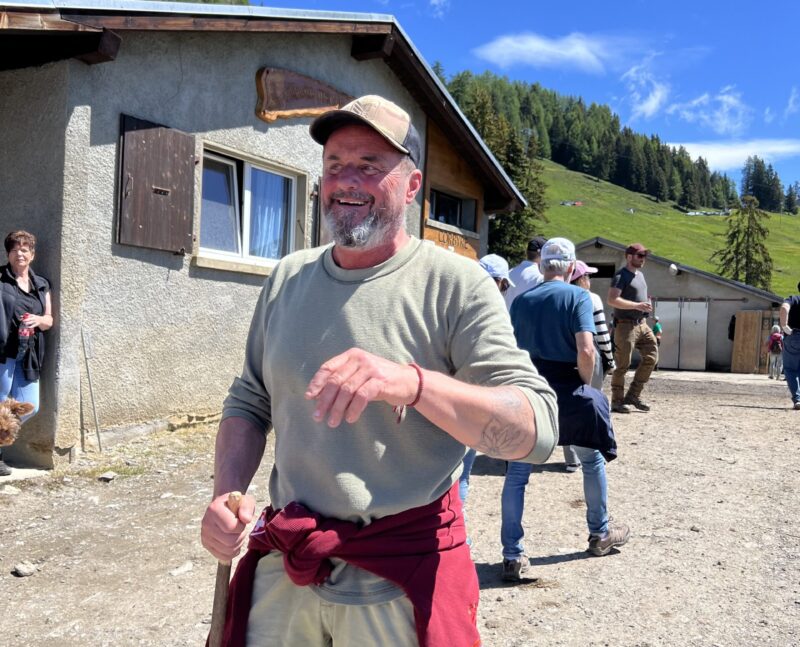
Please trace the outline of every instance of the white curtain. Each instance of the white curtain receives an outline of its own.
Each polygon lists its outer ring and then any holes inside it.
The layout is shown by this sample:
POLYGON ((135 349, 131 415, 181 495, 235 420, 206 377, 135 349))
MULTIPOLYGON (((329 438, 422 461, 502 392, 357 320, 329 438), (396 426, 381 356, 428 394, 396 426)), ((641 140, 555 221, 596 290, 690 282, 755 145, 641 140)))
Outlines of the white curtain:
POLYGON ((250 189, 250 255, 273 259, 279 259, 288 252, 288 232, 291 180, 287 178, 252 167, 250 189))

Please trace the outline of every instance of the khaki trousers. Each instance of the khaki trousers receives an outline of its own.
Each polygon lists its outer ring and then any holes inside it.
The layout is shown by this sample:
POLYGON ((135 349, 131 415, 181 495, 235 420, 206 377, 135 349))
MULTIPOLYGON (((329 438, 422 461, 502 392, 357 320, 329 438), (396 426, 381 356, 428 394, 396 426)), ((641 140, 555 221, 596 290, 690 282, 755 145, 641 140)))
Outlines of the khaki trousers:
POLYGON ((334 646, 371 647, 418 647, 413 605, 405 595, 388 602, 359 605, 329 603, 313 592, 312 586, 296 586, 284 571, 281 554, 270 554, 259 560, 253 591, 253 600, 248 622, 247 647, 330 647, 334 646))
POLYGON ((616 367, 612 374, 611 386, 612 392, 612 404, 620 403, 628 396, 635 398, 639 397, 653 370, 658 360, 658 348, 655 336, 644 319, 639 322, 619 320, 615 323, 614 334, 615 351, 614 356, 616 367), (641 359, 627 393, 625 393, 625 376, 630 364, 634 348, 639 351, 641 359))

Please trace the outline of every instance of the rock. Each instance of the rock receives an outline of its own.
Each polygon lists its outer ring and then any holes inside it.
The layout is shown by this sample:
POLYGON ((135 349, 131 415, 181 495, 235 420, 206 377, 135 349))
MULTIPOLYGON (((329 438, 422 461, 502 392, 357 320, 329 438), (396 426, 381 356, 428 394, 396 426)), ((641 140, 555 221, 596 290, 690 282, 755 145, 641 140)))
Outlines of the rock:
POLYGON ((490 629, 495 629, 500 627, 501 626, 501 622, 499 620, 495 619, 490 619, 485 622, 485 626, 490 629))
POLYGON ((23 561, 14 566, 12 570, 12 574, 18 577, 27 577, 32 575, 38 570, 35 565, 27 561, 23 561))
POLYGON ((191 561, 184 562, 185 563, 169 572, 171 576, 178 576, 193 571, 193 565, 191 561))
POLYGON ((116 478, 117 474, 112 471, 107 471, 97 477, 99 481, 106 482, 111 482, 116 478))
POLYGON ((696 532, 700 532, 700 528, 698 526, 694 525, 693 524, 690 528, 691 531, 696 532))
POLYGON ((10 485, 6 485, 0 490, 0 494, 12 496, 17 495, 21 493, 20 489, 10 485))
POLYGON ((161 499, 170 498, 174 496, 175 495, 171 492, 164 492, 160 497, 161 499))

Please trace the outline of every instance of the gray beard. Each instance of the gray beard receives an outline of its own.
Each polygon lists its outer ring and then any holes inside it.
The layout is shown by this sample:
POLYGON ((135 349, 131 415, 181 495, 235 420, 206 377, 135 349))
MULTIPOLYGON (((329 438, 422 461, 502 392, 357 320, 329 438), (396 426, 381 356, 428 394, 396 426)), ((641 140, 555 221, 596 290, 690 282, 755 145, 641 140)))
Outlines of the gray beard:
POLYGON ((372 249, 386 244, 392 240, 403 224, 403 215, 393 218, 381 217, 373 205, 367 217, 356 224, 357 212, 339 208, 339 214, 335 213, 333 208, 324 209, 324 217, 326 225, 331 234, 336 245, 349 248, 372 249))

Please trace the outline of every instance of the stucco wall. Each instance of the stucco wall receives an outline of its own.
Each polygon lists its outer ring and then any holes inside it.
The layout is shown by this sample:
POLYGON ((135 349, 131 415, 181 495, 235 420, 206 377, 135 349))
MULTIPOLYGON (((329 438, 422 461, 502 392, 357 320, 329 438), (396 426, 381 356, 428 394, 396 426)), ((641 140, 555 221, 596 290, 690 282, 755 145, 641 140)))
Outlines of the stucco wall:
MULTIPOLYGON (((709 369, 729 370, 733 343, 728 339, 728 326, 732 315, 741 310, 770 310, 772 302, 731 285, 719 283, 701 275, 683 272, 676 276, 669 274, 668 265, 651 259, 645 265, 644 272, 650 294, 656 301, 656 312, 658 299, 710 299, 708 316, 706 361, 709 369)), ((616 270, 625 264, 624 253, 613 248, 588 246, 578 250, 578 257, 588 263, 614 263, 616 270)), ((592 279, 592 291, 600 295, 605 305, 610 279, 592 279)), ((606 305, 607 316, 611 317, 611 309, 606 305)), ((665 330, 663 335, 668 336, 671 331, 665 330)))
MULTIPOLYGON (((37 236, 37 249, 33 265, 34 271, 50 279, 54 289, 53 307, 57 318, 60 305, 59 294, 63 163, 66 120, 66 70, 64 65, 52 64, 40 68, 0 72, 0 233, 3 239, 10 230, 25 229, 37 236)), ((46 358, 41 382, 40 413, 25 424, 17 443, 3 452, 8 459, 51 465, 56 412, 56 381, 60 378, 56 358, 60 353, 57 330, 46 334, 46 358)), ((2 263, 7 263, 7 256, 2 249, 2 263)))
MULTIPOLYGON (((59 324, 61 341, 59 371, 63 374, 57 424, 59 442, 65 446, 78 441, 77 423, 82 400, 85 420, 91 420, 85 377, 81 378, 81 326, 90 335, 93 348, 92 368, 95 394, 101 428, 190 412, 219 410, 230 382, 240 368, 250 317, 263 281, 262 276, 197 267, 189 257, 115 244, 119 118, 122 112, 194 134, 200 139, 293 167, 308 173, 310 191, 321 172, 321 149, 306 133, 310 119, 281 120, 270 126, 255 117, 255 72, 261 66, 282 67, 322 80, 354 96, 375 92, 391 98, 410 110, 424 137, 424 116, 383 62, 357 62, 350 57, 350 37, 313 35, 181 34, 125 33, 117 61, 90 67, 74 60, 63 64, 68 78, 66 102, 68 144, 64 160, 62 305, 59 324)), ((410 209, 409 231, 419 232, 419 206, 410 209)), ((313 201, 309 200, 306 231, 310 234, 313 201)))

